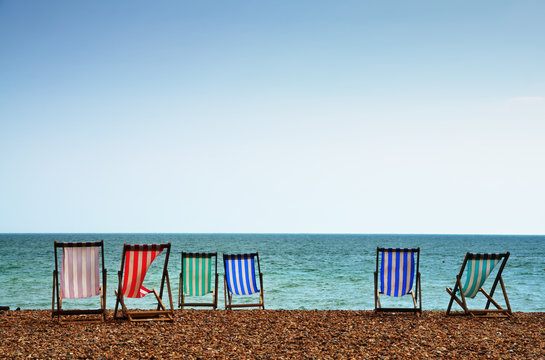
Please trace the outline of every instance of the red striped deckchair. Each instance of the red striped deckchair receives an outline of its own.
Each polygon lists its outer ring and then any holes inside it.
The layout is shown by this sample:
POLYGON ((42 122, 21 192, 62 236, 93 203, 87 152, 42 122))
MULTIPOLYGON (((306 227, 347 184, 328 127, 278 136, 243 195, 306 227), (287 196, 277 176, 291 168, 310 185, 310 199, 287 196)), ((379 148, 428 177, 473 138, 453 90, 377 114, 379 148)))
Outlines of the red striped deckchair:
POLYGON ((104 264, 104 260, 103 241, 95 242, 67 242, 54 242, 55 258, 55 268, 53 277, 52 318, 56 315, 59 322, 61 321, 61 315, 101 315, 98 319, 94 317, 73 317, 69 320, 80 321, 88 321, 105 320, 106 292, 106 280, 107 274, 104 264), (100 296, 101 309, 63 309, 62 306, 63 299, 78 299, 91 297, 100 296), (59 248, 63 250, 60 274, 59 279, 58 262, 58 255, 57 253, 59 248), (102 287, 100 283, 100 266, 102 263, 102 287))
POLYGON ((122 314, 119 318, 126 318, 132 321, 145 321, 154 320, 173 321, 173 304, 167 266, 169 257, 171 243, 166 244, 148 245, 134 245, 124 244, 121 266, 121 270, 118 273, 119 284, 115 294, 117 298, 114 313, 114 319, 118 318, 117 313, 118 305, 121 304, 122 310, 122 314), (159 294, 155 289, 149 290, 143 286, 144 279, 148 270, 155 258, 161 254, 164 249, 167 249, 165 258, 159 294), (141 298, 149 293, 154 293, 158 303, 157 310, 128 310, 125 304, 124 298, 141 298), (166 282, 170 305, 171 310, 167 310, 162 300, 163 290, 166 282))
POLYGON ((413 312, 418 315, 422 313, 421 298, 421 291, 419 265, 419 248, 406 249, 396 248, 383 248, 377 247, 376 270, 374 274, 375 298, 375 312, 413 312), (384 294, 393 297, 401 297, 408 294, 412 296, 413 303, 413 307, 402 307, 386 308, 381 306, 380 299, 380 294, 384 294), (380 278, 380 288, 377 286, 380 278), (415 290, 413 291, 413 283, 415 283, 415 290), (379 273, 379 263, 381 264, 379 273))
POLYGON ((179 306, 182 310, 185 306, 196 307, 212 307, 215 311, 217 307, 218 291, 217 253, 190 253, 182 251, 181 262, 182 267, 181 269, 179 285, 179 297, 178 295, 179 306), (212 293, 212 302, 203 302, 206 300, 201 300, 201 302, 186 302, 186 296, 197 297, 203 297, 210 293, 212 293), (212 279, 214 279, 214 289, 212 289, 212 279), (212 271, 212 263, 214 263, 214 274, 212 271))
POLYGON ((456 277, 456 282, 453 288, 445 288, 451 297, 447 309, 447 315, 467 315, 483 317, 509 317, 512 313, 506 290, 502 278, 502 273, 510 254, 509 252, 496 254, 490 253, 485 254, 473 253, 468 252, 463 262, 460 272, 456 277), (484 309, 469 309, 467 303, 467 298, 475 298, 478 293, 482 293, 488 300, 484 309), (484 290, 483 286, 489 276, 501 260, 501 264, 489 293, 484 290), (493 297, 496 287, 500 284, 507 309, 502 308, 493 297), (455 300, 463 309, 463 313, 457 312, 451 312, 451 308, 455 300), (462 283, 462 277, 465 269, 466 273, 466 279, 462 283), (495 306, 495 310, 489 308, 491 304, 495 306))

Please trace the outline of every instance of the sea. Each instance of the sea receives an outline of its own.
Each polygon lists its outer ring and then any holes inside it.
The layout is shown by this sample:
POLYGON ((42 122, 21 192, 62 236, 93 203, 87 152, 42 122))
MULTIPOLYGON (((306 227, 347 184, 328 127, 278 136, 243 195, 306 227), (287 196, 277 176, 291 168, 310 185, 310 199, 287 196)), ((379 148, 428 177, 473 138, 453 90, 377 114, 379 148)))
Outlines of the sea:
MULTIPOLYGON (((503 277, 512 311, 545 312, 545 235, 439 235, 395 234, 152 234, 0 234, 0 306, 8 306, 12 309, 50 309, 52 305, 52 293, 54 262, 54 241, 71 242, 104 241, 105 266, 107 270, 107 308, 114 309, 123 244, 172 243, 168 269, 174 307, 178 305, 181 252, 218 252, 219 309, 225 308, 222 253, 258 252, 263 280, 265 309, 346 310, 372 310, 374 306, 374 272, 376 268, 377 246, 383 247, 420 248, 420 266, 423 310, 445 311, 450 300, 445 287, 453 287, 466 252, 492 253, 507 252, 511 254, 503 273, 503 277)), ((148 288, 159 288, 165 252, 157 258, 148 271, 144 284, 148 288)), ((63 308, 98 307, 98 297, 83 299, 63 299, 63 308)), ((396 298, 380 297, 384 306, 412 306, 410 296, 396 298)), ((145 308, 156 305, 153 294, 140 299, 128 300, 128 307, 145 308)), ((483 294, 469 301, 470 308, 483 308, 486 302, 483 294)), ((242 303, 256 301, 252 296, 235 296, 234 302, 242 303)), ((500 286, 494 296, 501 305, 505 304, 500 286)), ((495 276, 496 268, 485 285, 488 290, 495 276)))

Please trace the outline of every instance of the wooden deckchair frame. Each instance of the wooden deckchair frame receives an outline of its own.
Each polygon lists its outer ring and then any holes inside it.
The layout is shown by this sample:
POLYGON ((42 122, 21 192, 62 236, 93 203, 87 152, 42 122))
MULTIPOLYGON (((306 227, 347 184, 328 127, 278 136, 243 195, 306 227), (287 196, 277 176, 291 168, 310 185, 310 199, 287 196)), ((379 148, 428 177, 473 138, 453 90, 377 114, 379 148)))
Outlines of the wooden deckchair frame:
POLYGON ((375 312, 411 312, 419 316, 422 314, 421 278, 419 270, 419 258, 420 250, 419 248, 405 249, 398 249, 377 247, 376 264, 376 270, 374 273, 374 284, 375 306, 375 312), (398 307, 400 308, 385 308, 381 306, 380 299, 380 294, 384 294, 379 289, 378 285, 379 267, 379 256, 382 251, 394 250, 398 252, 403 252, 416 253, 416 268, 415 290, 411 289, 407 294, 412 295, 413 304, 413 308, 398 307))
POLYGON ((131 244, 124 244, 121 265, 121 269, 118 273, 118 288, 116 291, 116 303, 114 313, 114 319, 127 319, 132 322, 153 321, 168 321, 172 322, 174 313, 172 296, 168 272, 168 262, 170 253, 171 243, 159 244, 156 245, 160 251, 166 249, 163 271, 161 282, 160 290, 159 294, 154 287, 151 291, 156 298, 158 304, 156 310, 130 310, 126 307, 122 288, 123 284, 123 274, 126 256, 126 253, 131 250, 131 244), (162 300, 165 281, 166 282, 169 299, 170 311, 166 308, 162 300), (118 317, 117 313, 119 304, 121 304, 121 309, 122 315, 118 317))
POLYGON ((471 253, 467 252, 460 271, 456 278, 456 282, 453 289, 447 287, 446 290, 451 296, 446 313, 448 315, 469 315, 473 317, 510 317, 512 313, 504 283, 502 277, 502 273, 510 254, 509 252, 498 254, 487 254, 489 259, 493 260, 497 259, 502 261, 493 284, 489 293, 487 292, 481 287, 478 291, 482 293, 487 299, 486 305, 484 309, 469 309, 467 305, 465 296, 461 290, 462 286, 461 280, 467 263, 470 260, 478 258, 481 254, 471 253), (502 308, 493 297, 495 291, 498 284, 500 284, 506 305, 507 309, 502 308), (456 301, 462 308, 464 312, 451 312, 451 308, 454 301, 456 301), (494 305, 495 309, 490 309, 490 304, 494 305), (457 297, 458 289, 461 299, 457 297))
POLYGON ((106 317, 106 295, 107 273, 104 261, 104 249, 103 240, 96 242, 54 242, 55 264, 55 270, 53 270, 53 284, 52 307, 52 319, 56 316, 58 321, 62 322, 61 316, 84 315, 99 315, 99 317, 94 317, 90 318, 86 317, 78 317, 66 318, 66 320, 74 322, 78 321, 87 322, 92 322, 105 321, 106 317), (59 248, 63 249, 69 247, 100 247, 102 275, 102 284, 100 287, 100 309, 62 309, 62 298, 60 293, 59 282, 58 256, 57 252, 59 248))
MULTIPOLYGON (((265 309, 264 305, 264 301, 263 276, 260 269, 259 255, 257 251, 256 253, 249 253, 246 255, 251 255, 257 259, 257 263, 260 286, 259 295, 259 302, 251 304, 232 304, 232 298, 233 294, 230 293, 227 284, 227 277, 226 275, 227 271, 225 271, 224 278, 224 289, 225 305, 225 309, 230 310, 237 308, 242 308, 257 307, 263 310, 265 309)), ((223 253, 224 263, 224 270, 225 268, 225 255, 232 255, 223 253)))
POLYGON ((212 307, 214 311, 217 309, 218 297, 218 287, 217 256, 217 252, 211 253, 191 253, 182 251, 181 256, 181 268, 179 286, 178 302, 179 308, 183 309, 185 306, 196 307, 212 307), (184 258, 189 257, 195 257, 198 256, 202 256, 210 258, 215 258, 215 277, 214 275, 215 289, 211 292, 213 292, 213 298, 211 303, 207 302, 197 302, 189 303, 185 302, 184 285, 185 280, 184 273, 184 258))

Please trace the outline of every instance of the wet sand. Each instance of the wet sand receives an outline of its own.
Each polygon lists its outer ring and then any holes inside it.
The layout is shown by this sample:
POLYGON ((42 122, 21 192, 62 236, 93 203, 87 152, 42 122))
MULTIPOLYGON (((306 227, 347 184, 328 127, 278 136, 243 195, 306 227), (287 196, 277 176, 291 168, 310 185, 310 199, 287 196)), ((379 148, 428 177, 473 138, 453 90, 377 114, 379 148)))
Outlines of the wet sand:
POLYGON ((20 311, 6 311, 0 314, 0 358, 121 359, 158 358, 206 359, 223 358, 250 359, 369 359, 433 358, 470 359, 503 358, 522 359, 545 358, 545 313, 515 313, 511 319, 477 319, 466 317, 448 317, 442 312, 424 312, 421 317, 410 315, 375 315, 372 311, 246 310, 238 311, 176 310, 174 323, 150 322, 137 324, 119 320, 113 321, 111 310, 105 323, 58 323, 52 320, 49 310, 24 310, 20 311))

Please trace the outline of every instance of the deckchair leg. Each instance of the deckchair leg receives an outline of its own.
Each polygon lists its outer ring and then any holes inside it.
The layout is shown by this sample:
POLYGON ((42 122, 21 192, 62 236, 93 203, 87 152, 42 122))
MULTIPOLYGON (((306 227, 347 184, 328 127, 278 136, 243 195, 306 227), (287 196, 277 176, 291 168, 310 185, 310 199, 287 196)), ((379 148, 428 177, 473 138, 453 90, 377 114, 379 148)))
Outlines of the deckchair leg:
POLYGON ((178 307, 182 309, 183 309, 183 305, 182 305, 184 301, 183 297, 182 284, 182 273, 180 273, 179 278, 179 284, 178 301, 178 307))
POLYGON ((449 301, 449 305, 448 303, 446 314, 449 315, 450 313, 451 308, 454 300, 455 300, 454 292, 456 291, 456 285, 454 290, 453 288, 452 292, 447 286, 446 290, 451 296, 451 297, 449 301))
POLYGON ((103 278, 103 288, 104 294, 103 292, 104 306, 104 310, 103 308, 104 314, 104 318, 106 318, 106 304, 107 286, 107 271, 108 270, 104 269, 103 278))
POLYGON ((512 313, 509 301, 507 295, 507 293, 502 279, 500 276, 500 283, 504 297, 506 303, 507 309, 509 314, 513 314, 512 313))
POLYGON ((461 282, 460 277, 461 276, 457 275, 456 283, 453 289, 451 290, 450 288, 446 288, 447 292, 451 295, 451 298, 448 305, 446 314, 450 316, 451 308, 453 301, 456 301, 464 311, 465 314, 471 314, 468 310, 467 306, 463 292, 459 291, 462 298, 462 300, 459 299, 456 295, 456 291, 461 288, 461 282))
POLYGON ((54 318, 55 299, 55 295, 56 277, 56 273, 54 269, 53 274, 53 282, 52 299, 52 314, 51 312, 52 318, 54 318))
MULTIPOLYGON (((217 273, 217 265, 216 266, 215 284, 214 301, 213 310, 216 310, 218 305, 218 282, 219 276, 217 273)), ((217 260, 216 259, 216 264, 217 264, 217 260)))
POLYGON ((153 289, 152 291, 154 294, 158 302, 158 310, 161 310, 166 311, 166 307, 165 307, 163 302, 156 290, 157 289, 153 289))
POLYGON ((374 273, 374 294, 375 306, 375 310, 376 312, 378 301, 378 290, 377 282, 378 276, 376 270, 374 273))
POLYGON ((417 293, 419 304, 419 314, 423 313, 422 312, 422 296, 421 283, 421 279, 420 272, 418 272, 417 275, 417 280, 418 288, 417 293))
MULTIPOLYGON (((120 292, 119 295, 117 291, 115 292, 118 297, 118 301, 120 305, 121 303, 121 308, 122 316, 118 317, 119 318, 124 319, 122 318, 127 318, 131 321, 134 321, 124 302, 123 296, 120 292)), ((114 314, 114 318, 116 318, 115 316, 115 312, 114 314)))
POLYGON ((171 312, 173 312, 174 306, 173 308, 173 303, 171 289, 170 285, 168 271, 166 274, 167 289, 169 297, 169 300, 171 312))
POLYGON ((102 321, 105 322, 106 320, 106 301, 104 287, 101 286, 100 289, 101 306, 102 314, 102 321))
MULTIPOLYGON (((155 289, 153 289, 153 292, 155 295, 159 305, 160 305, 161 309, 166 312, 166 314, 169 319, 173 320, 173 314, 172 299, 170 299, 171 307, 171 311, 168 311, 164 305, 161 298, 160 299, 159 295, 155 289)), ((167 287, 170 288, 170 287, 168 284, 168 278, 167 280, 167 287)))
POLYGON ((487 298, 487 303, 485 309, 487 310, 489 309, 489 305, 492 304, 499 310, 503 310, 508 314, 512 314, 506 291, 501 275, 499 278, 500 287, 501 285, 503 295, 508 309, 504 310, 492 297, 492 293, 488 294, 485 290, 481 288, 480 290, 487 298))
POLYGON ((260 301, 261 305, 260 308, 264 310, 265 309, 264 304, 264 292, 263 281, 263 277, 262 273, 259 273, 260 283, 260 301))
POLYGON ((116 303, 114 311, 114 319, 118 318, 117 317, 118 306, 121 301, 120 296, 121 298, 121 284, 122 284, 121 280, 122 274, 121 276, 121 271, 118 271, 118 290, 115 291, 116 297, 116 303))
MULTIPOLYGON (((493 305, 499 310, 503 310, 503 308, 488 294, 485 290, 481 288, 480 291, 480 292, 484 294, 484 296, 488 299, 487 304, 489 303, 493 305)), ((487 307, 486 306, 485 310, 488 310, 488 306, 489 308, 488 304, 487 307)))
POLYGON ((460 293, 462 300, 463 305, 462 306, 463 309, 466 314, 471 314, 472 316, 474 315, 470 313, 468 308, 467 305, 463 291, 461 291, 462 287, 461 283, 461 279, 459 275, 457 277, 458 289, 460 289, 460 293))
MULTIPOLYGON (((225 305, 225 309, 229 309, 227 297, 228 294, 226 282, 226 277, 224 274, 224 297, 225 305)), ((230 306, 230 301, 229 304, 230 306)))
POLYGON ((414 308, 417 309, 417 304, 416 297, 413 291, 411 289, 410 293, 412 297, 414 308))
MULTIPOLYGON (((456 301, 460 307, 464 308, 464 305, 461 300, 459 300, 457 296, 456 297, 454 293, 450 288, 446 288, 447 292, 451 295, 451 303, 454 301, 456 301)), ((447 315, 450 315, 450 308, 451 307, 447 308, 447 315)))

